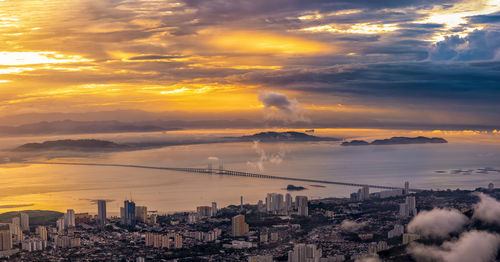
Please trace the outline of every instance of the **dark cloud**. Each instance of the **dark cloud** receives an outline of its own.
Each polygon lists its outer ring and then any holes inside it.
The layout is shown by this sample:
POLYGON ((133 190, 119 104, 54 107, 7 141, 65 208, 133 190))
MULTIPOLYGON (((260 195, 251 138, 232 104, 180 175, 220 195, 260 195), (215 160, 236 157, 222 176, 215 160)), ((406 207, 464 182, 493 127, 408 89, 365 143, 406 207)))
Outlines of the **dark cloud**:
POLYGON ((16 208, 27 207, 35 205, 33 204, 20 204, 16 205, 0 205, 0 209, 9 209, 16 208))
POLYGON ((457 35, 447 37, 444 41, 436 43, 430 53, 430 59, 435 61, 452 60, 464 61, 483 60, 499 60, 500 56, 499 52, 500 48, 500 32, 495 29, 487 29, 483 30, 477 30, 464 37, 461 37, 457 35))
POLYGON ((137 56, 129 58, 129 60, 160 60, 164 59, 181 58, 186 56, 166 55, 145 55, 143 56, 137 56))
POLYGON ((258 98, 260 102, 264 105, 264 113, 267 120, 295 121, 307 121, 299 104, 297 100, 293 99, 288 99, 286 95, 281 93, 274 92, 268 91, 264 91, 259 93, 258 98))
POLYGON ((484 15, 472 16, 468 18, 470 23, 479 24, 498 23, 500 22, 500 12, 496 12, 498 13, 488 14, 490 15, 484 15))

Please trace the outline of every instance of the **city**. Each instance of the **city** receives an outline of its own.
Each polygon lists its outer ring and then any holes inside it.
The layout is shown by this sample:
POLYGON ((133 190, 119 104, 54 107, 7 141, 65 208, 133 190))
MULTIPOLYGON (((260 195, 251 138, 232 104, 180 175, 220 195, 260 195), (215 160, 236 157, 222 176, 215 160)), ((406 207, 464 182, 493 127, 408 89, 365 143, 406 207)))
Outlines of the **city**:
MULTIPOLYGON (((139 206, 131 200, 125 200, 120 210, 120 217, 107 216, 106 200, 96 200, 97 214, 77 213, 71 209, 56 219, 56 223, 32 224, 28 214, 21 212, 12 217, 12 222, 0 224, 0 256, 14 261, 61 260, 69 258, 74 259, 140 261, 216 261, 220 260, 229 261, 267 262, 274 261, 305 262, 326 262, 363 261, 369 257, 391 261, 405 261, 411 257, 405 250, 413 242, 423 237, 407 225, 422 211, 437 208, 453 208, 465 214, 470 213, 478 199, 469 191, 426 191, 414 193, 404 190, 391 190, 369 193, 369 187, 360 189, 349 198, 333 198, 310 200, 305 196, 296 195, 294 199, 290 194, 269 193, 256 204, 246 204, 241 196, 239 205, 218 208, 216 201, 207 206, 198 206, 196 211, 168 214, 149 213, 146 206, 139 206)), ((495 189, 492 183, 487 188, 474 190, 499 198, 500 190, 495 189)), ((405 188, 410 186, 406 181, 405 188)))
POLYGON ((48 261, 179 262, 500 262, 500 0, 54 0, 0 0, 0 262, 48 261))

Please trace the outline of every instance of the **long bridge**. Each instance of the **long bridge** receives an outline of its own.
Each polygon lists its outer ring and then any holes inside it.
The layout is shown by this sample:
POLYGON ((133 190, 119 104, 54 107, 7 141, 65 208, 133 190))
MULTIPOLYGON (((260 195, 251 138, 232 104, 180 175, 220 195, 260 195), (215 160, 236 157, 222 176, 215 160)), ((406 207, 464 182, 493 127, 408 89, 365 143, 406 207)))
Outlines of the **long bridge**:
MULTIPOLYGON (((290 177, 276 176, 253 173, 230 170, 221 168, 217 169, 212 168, 210 164, 208 168, 196 168, 174 167, 168 167, 146 166, 142 165, 120 164, 96 163, 81 163, 59 162, 39 162, 27 161, 22 163, 30 164, 57 165, 91 166, 118 167, 164 170, 183 172, 204 174, 211 175, 233 176, 240 177, 246 177, 264 179, 282 180, 303 182, 324 184, 328 184, 357 187, 365 187, 390 190, 401 189, 405 189, 402 187, 387 186, 381 185, 377 185, 354 183, 323 180, 290 177)), ((414 192, 424 191, 422 189, 410 188, 407 190, 414 192)))

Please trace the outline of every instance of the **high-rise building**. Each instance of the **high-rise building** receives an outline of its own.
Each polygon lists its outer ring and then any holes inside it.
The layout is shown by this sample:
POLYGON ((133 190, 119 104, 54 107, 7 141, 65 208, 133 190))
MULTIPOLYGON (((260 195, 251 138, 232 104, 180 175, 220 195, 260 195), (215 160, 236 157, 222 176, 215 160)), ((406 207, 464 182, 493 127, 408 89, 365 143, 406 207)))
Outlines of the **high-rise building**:
POLYGON ((297 206, 298 215, 303 216, 308 216, 308 200, 307 196, 296 196, 295 200, 296 208, 297 206))
POLYGON ((281 213, 281 211, 285 211, 286 210, 285 205, 282 194, 272 193, 268 193, 266 197, 266 210, 269 212, 277 213, 281 213))
POLYGON ((147 217, 147 207, 145 206, 136 206, 135 211, 135 216, 136 220, 142 222, 142 223, 146 223, 147 217))
POLYGON ((157 223, 157 214, 152 214, 150 217, 150 223, 154 225, 155 224, 157 223))
POLYGON ((409 216, 409 208, 407 203, 401 203, 399 206, 399 215, 401 218, 405 218, 409 216))
POLYGON ((16 225, 21 226, 20 217, 16 217, 18 216, 12 218, 12 224, 16 225))
POLYGON ((175 249, 179 249, 183 247, 183 240, 182 235, 178 234, 175 234, 174 239, 174 247, 175 249))
POLYGON ((124 205, 123 210, 121 210, 122 215, 121 219, 121 223, 124 225, 130 226, 134 226, 136 225, 135 212, 135 203, 132 201, 130 201, 126 200, 125 202, 124 200, 124 205))
POLYGON ((100 227, 104 227, 106 224, 107 219, 106 200, 99 200, 97 201, 98 209, 98 215, 97 220, 100 227))
POLYGON ((249 224, 245 223, 245 216, 243 215, 237 215, 232 218, 232 234, 234 237, 238 237, 243 236, 247 234, 249 229, 248 230, 248 225, 249 224))
POLYGON ((408 206, 408 214, 412 216, 416 216, 417 215, 416 202, 415 196, 407 196, 406 199, 406 203, 408 206))
POLYGON ((405 187, 404 194, 409 194, 409 183, 407 180, 404 184, 404 189, 405 187))
POLYGON ((59 218, 61 219, 58 219, 56 223, 57 229, 59 233, 63 233, 65 229, 65 222, 64 218, 59 218))
POLYGON ((211 216, 214 217, 217 215, 217 204, 216 202, 212 202, 211 212, 211 216))
POLYGON ((66 213, 64 215, 64 223, 66 228, 73 227, 75 227, 75 214, 74 210, 70 209, 68 209, 66 213))
POLYGON ((293 251, 289 251, 288 254, 288 262, 319 262, 321 258, 322 254, 322 253, 321 249, 317 249, 315 244, 296 244, 294 247, 293 251))
POLYGON ((2 224, 4 225, 0 225, 0 251, 6 251, 12 249, 12 236, 11 231, 8 225, 6 224, 2 224))
POLYGON ((257 205, 259 213, 260 212, 264 212, 266 211, 266 207, 264 205, 262 200, 259 200, 257 205))
POLYGON ((240 196, 240 209, 243 209, 243 196, 240 196))
POLYGON ((200 206, 198 207, 197 208, 197 214, 199 218, 208 217, 212 216, 211 215, 211 207, 207 206, 200 206))
POLYGON ((28 231, 30 230, 29 221, 29 215, 26 213, 21 212, 20 215, 20 219, 21 227, 23 231, 28 231))
POLYGON ((488 185, 488 189, 489 191, 493 191, 494 189, 494 184, 493 183, 489 183, 488 185))
POLYGON ((11 233, 13 237, 13 243, 16 244, 20 243, 23 239, 24 241, 23 231, 19 224, 15 224, 13 223, 9 225, 11 232, 11 233))
POLYGON ((404 234, 404 226, 399 224, 395 224, 393 229, 388 232, 388 236, 389 240, 391 238, 398 237, 404 234))
POLYGON ((406 233, 404 234, 403 235, 402 244, 405 245, 410 243, 416 240, 420 239, 420 235, 418 234, 406 233))
POLYGON ((289 211, 292 209, 293 209, 293 202, 292 197, 288 192, 285 197, 285 208, 288 212, 289 211))
POLYGON ((39 236, 41 240, 47 240, 47 230, 45 226, 39 226, 36 228, 36 232, 39 236))
POLYGON ((370 199, 369 188, 368 186, 364 186, 358 190, 356 194, 351 194, 351 199, 353 196, 353 195, 355 196, 357 201, 362 201, 370 199))

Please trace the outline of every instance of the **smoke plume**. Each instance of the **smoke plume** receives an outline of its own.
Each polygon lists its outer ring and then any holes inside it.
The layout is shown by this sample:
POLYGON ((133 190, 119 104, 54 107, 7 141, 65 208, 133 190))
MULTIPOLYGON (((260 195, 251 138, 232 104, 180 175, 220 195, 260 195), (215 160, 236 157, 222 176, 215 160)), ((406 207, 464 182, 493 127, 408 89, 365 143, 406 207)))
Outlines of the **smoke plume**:
POLYGON ((247 164, 249 166, 260 171, 264 171, 265 169, 264 165, 266 162, 277 165, 281 164, 287 152, 285 148, 280 146, 278 151, 277 152, 269 153, 266 152, 259 141, 254 141, 252 147, 259 156, 258 160, 256 161, 248 161, 247 164))

